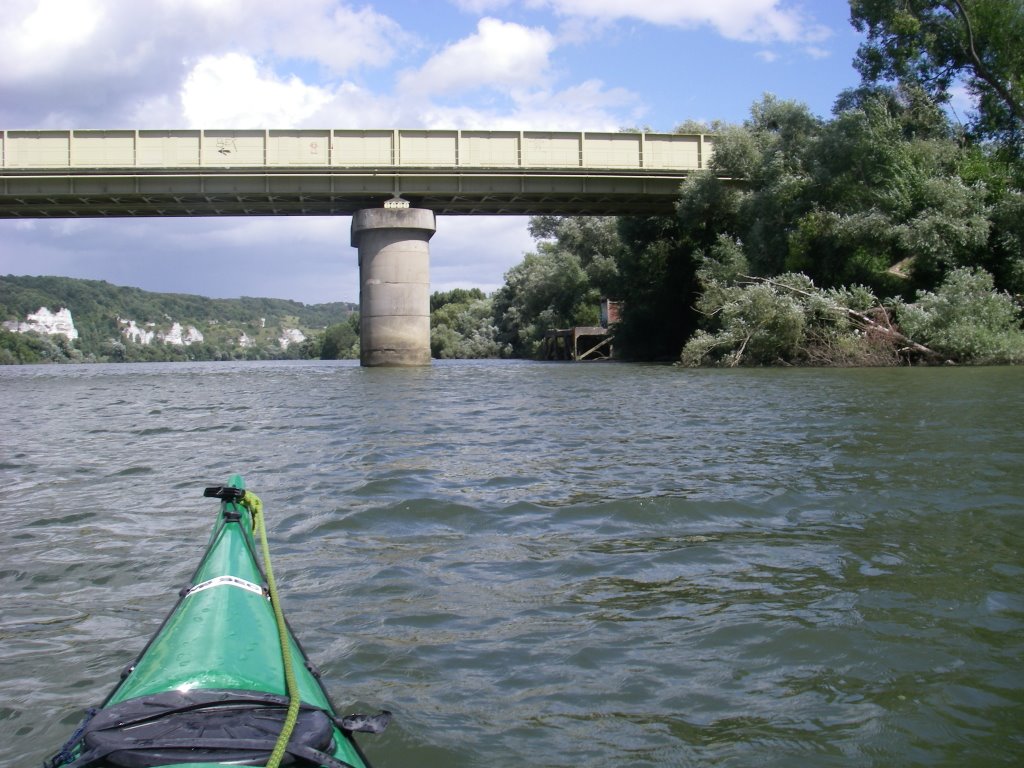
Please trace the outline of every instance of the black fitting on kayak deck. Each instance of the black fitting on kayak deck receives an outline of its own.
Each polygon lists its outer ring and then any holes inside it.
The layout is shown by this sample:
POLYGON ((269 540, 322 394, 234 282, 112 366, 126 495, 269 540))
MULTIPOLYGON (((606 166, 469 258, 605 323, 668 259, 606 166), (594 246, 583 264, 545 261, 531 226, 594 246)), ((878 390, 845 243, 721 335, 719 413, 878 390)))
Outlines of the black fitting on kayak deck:
POLYGON ((245 490, 231 486, 213 486, 204 488, 204 497, 218 498, 227 502, 238 502, 245 496, 245 490))
MULTIPOLYGON (((208 497, 221 499, 226 504, 239 504, 245 496, 246 490, 232 486, 212 486, 204 488, 204 497, 208 497)), ((227 522, 237 522, 241 520, 241 513, 236 509, 226 509, 223 514, 223 519, 227 522)))

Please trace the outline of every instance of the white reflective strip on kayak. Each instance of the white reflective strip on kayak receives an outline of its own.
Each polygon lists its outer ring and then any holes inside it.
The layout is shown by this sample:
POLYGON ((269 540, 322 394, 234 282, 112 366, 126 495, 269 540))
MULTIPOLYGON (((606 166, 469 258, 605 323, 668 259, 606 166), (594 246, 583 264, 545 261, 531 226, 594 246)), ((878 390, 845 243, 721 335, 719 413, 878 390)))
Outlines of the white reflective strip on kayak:
POLYGON ((191 587, 185 595, 187 597, 198 592, 211 588, 219 586, 231 586, 241 588, 246 590, 263 596, 266 594, 263 587, 252 582, 230 575, 222 575, 206 581, 191 587))

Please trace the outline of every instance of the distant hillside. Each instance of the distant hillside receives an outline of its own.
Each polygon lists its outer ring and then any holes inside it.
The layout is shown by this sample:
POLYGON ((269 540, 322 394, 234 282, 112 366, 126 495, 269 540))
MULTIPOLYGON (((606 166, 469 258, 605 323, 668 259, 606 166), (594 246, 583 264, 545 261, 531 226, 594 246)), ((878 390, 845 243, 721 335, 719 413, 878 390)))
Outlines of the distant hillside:
POLYGON ((294 301, 268 298, 212 299, 194 295, 150 292, 100 281, 58 277, 7 276, 0 277, 0 362, 30 362, 49 359, 94 360, 262 359, 310 356, 309 342, 327 327, 344 322, 358 310, 358 305, 346 302, 310 305, 294 301))

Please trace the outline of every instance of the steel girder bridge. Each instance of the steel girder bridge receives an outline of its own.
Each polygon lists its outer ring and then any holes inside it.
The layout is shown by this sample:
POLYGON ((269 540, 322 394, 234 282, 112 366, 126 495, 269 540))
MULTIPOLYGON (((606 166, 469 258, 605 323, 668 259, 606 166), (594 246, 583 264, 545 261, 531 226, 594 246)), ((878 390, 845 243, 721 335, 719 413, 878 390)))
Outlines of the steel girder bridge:
POLYGON ((701 134, 460 130, 295 130, 9 130, 0 132, 0 218, 318 215, 346 215, 401 199, 436 214, 529 215, 608 215, 672 213, 680 183, 690 174, 707 168, 713 148, 713 137, 701 134))

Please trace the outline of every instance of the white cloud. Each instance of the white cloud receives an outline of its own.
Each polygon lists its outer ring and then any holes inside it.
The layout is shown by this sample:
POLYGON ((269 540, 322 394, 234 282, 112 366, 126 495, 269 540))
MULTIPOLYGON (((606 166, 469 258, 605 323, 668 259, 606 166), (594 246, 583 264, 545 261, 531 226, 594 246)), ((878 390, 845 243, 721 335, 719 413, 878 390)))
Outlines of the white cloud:
POLYGON ((309 216, 305 217, 256 217, 250 218, 236 217, 221 219, 218 227, 204 236, 219 245, 234 247, 260 247, 286 254, 290 249, 319 247, 332 258, 341 250, 347 250, 349 245, 348 239, 351 216, 309 216))
POLYGON ((63 219, 50 222, 51 230, 55 235, 62 237, 79 237, 85 233, 96 228, 96 222, 91 219, 63 219))
POLYGON ((190 127, 289 127, 301 124, 306 118, 320 109, 331 100, 332 94, 325 89, 305 84, 295 76, 283 81, 267 71, 261 71, 251 57, 235 53, 219 56, 206 56, 199 61, 185 80, 181 95, 184 116, 190 127))
POLYGON ((273 19, 273 25, 263 25, 262 32, 269 35, 268 46, 276 54, 283 57, 314 60, 335 74, 344 74, 357 67, 365 65, 380 66, 389 62, 395 54, 396 46, 408 44, 411 39, 395 21, 367 7, 356 10, 325 0, 309 0, 302 2, 273 0, 267 3, 273 19))
MULTIPOLYGON (((143 96, 137 101, 126 106, 124 125, 142 129, 164 129, 183 126, 181 92, 177 93, 162 93, 149 96, 143 96)), ((76 121, 69 121, 63 125, 74 125, 76 121)))
POLYGON ((710 2, 699 0, 661 0, 645 3, 634 0, 543 0, 557 12, 567 16, 582 17, 602 21, 633 19, 657 25, 691 28, 709 25, 724 37, 745 42, 803 42, 824 40, 830 33, 826 28, 810 21, 796 7, 786 7, 781 0, 717 0, 710 2))
MULTIPOLYGON (((181 125, 183 116, 177 96, 187 78, 210 73, 194 72, 197 61, 224 61, 233 53, 293 71, 300 80, 289 81, 288 107, 294 110, 299 81, 319 84, 359 70, 387 66, 399 51, 412 50, 411 36, 403 32, 397 22, 370 7, 359 8, 329 0, 148 0, 4 0, 0 23, 0 121, 7 127, 130 126, 181 125)), ((265 103, 256 111, 267 111, 265 103)), ((262 73, 263 80, 275 79, 262 73)))
POLYGON ((453 0, 454 4, 462 10, 474 14, 480 15, 504 8, 511 4, 514 0, 453 0))
POLYGON ((628 115, 627 122, 634 122, 643 115, 638 98, 630 91, 620 88, 607 89, 600 80, 589 80, 556 92, 540 92, 524 95, 519 101, 516 119, 533 128, 541 129, 546 127, 562 130, 616 130, 623 127, 623 117, 628 115))
POLYGON ((418 127, 422 124, 419 120, 417 112, 406 109, 407 105, 404 101, 385 94, 376 93, 350 82, 345 82, 334 89, 332 99, 305 120, 303 127, 362 128, 388 128, 398 126, 418 127))
POLYGON ((65 66, 70 58, 82 51, 93 41, 103 16, 103 9, 96 0, 42 0, 38 2, 17 0, 12 3, 5 3, 3 13, 9 20, 0 26, 0 82, 9 82, 58 72, 65 66))
POLYGON ((404 71, 399 80, 396 105, 398 124, 431 128, 541 129, 558 130, 615 130, 623 125, 623 113, 636 120, 641 113, 636 96, 626 89, 606 87, 600 80, 590 80, 562 89, 556 87, 550 59, 556 47, 555 37, 545 29, 528 27, 491 18, 480 19, 474 33, 450 45, 429 59, 420 69, 404 71), (478 97, 472 100, 458 99, 451 105, 442 98, 449 94, 462 95, 475 91, 478 97))
POLYGON ((367 6, 358 10, 329 0, 200 0, 151 0, 141 3, 124 0, 5 0, 0 30, 0 81, 11 82, 40 74, 62 71, 72 60, 78 73, 118 72, 124 76, 137 68, 180 61, 204 55, 221 55, 234 51, 311 61, 338 75, 363 65, 382 66, 391 60, 397 47, 410 41, 397 22, 367 6))
POLYGON ((514 216, 446 216, 438 218, 437 231, 431 240, 431 291, 444 291, 459 287, 465 288, 478 287, 488 293, 501 287, 501 276, 522 260, 524 253, 534 250, 534 243, 528 232, 528 217, 514 216))
POLYGON ((475 33, 449 46, 428 60, 419 70, 405 72, 400 79, 399 88, 403 93, 423 95, 470 90, 481 87, 495 89, 524 88, 536 85, 547 77, 549 66, 549 56, 555 45, 554 37, 544 28, 532 28, 491 18, 483 18, 479 22, 475 33))
POLYGON ((509 95, 509 102, 490 108, 466 105, 450 106, 423 104, 415 114, 416 125, 439 129, 449 128, 500 130, 567 130, 614 131, 639 121, 643 114, 638 98, 626 89, 606 89, 602 81, 592 80, 561 90, 536 89, 514 92, 509 95))
MULTIPOLYGON (((312 61, 335 74, 343 74, 362 65, 382 66, 392 59, 397 45, 407 43, 409 36, 403 33, 398 23, 368 6, 358 9, 330 0, 194 0, 160 0, 164 13, 191 26, 193 39, 207 49, 245 50, 257 54, 312 61)), ((179 29, 178 33, 188 34, 188 30, 179 29)))

